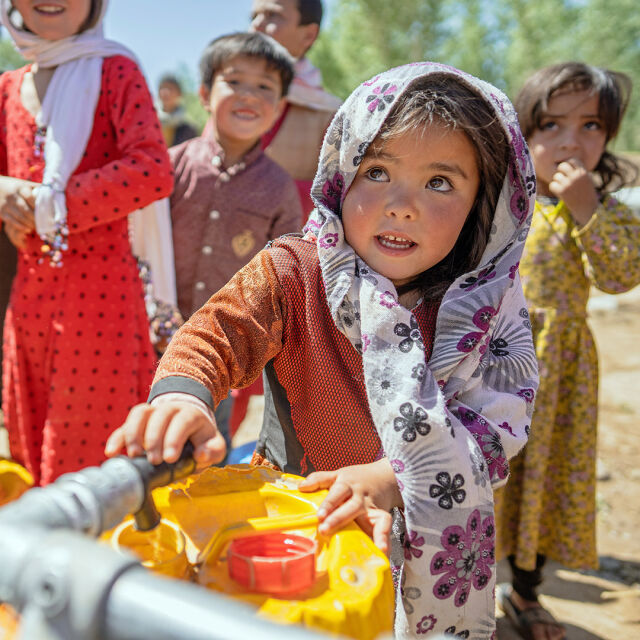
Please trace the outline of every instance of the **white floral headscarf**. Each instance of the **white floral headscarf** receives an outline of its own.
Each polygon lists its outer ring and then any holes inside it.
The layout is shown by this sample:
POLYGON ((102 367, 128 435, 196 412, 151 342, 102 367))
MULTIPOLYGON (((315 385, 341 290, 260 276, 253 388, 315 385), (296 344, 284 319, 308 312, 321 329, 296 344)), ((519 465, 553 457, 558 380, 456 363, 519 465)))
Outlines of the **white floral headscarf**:
POLYGON ((369 406, 386 455, 392 463, 405 505, 404 559, 397 602, 396 634, 402 638, 433 632, 447 632, 469 638, 490 638, 494 630, 494 587, 495 583, 493 486, 506 482, 509 460, 526 442, 537 383, 537 367, 529 320, 517 270, 534 205, 535 174, 512 104, 501 92, 489 84, 447 66, 433 63, 415 63, 387 71, 358 87, 338 111, 326 135, 311 194, 317 207, 307 225, 307 233, 315 235, 329 307, 336 325, 362 355, 369 406), (431 74, 453 76, 483 98, 500 120, 511 146, 509 165, 495 213, 490 240, 477 268, 456 279, 447 290, 439 310, 432 357, 427 364, 416 318, 400 304, 393 282, 369 268, 345 240, 341 217, 342 202, 365 154, 399 97, 418 79, 431 74), (381 377, 393 381, 392 393, 378 394, 381 377))

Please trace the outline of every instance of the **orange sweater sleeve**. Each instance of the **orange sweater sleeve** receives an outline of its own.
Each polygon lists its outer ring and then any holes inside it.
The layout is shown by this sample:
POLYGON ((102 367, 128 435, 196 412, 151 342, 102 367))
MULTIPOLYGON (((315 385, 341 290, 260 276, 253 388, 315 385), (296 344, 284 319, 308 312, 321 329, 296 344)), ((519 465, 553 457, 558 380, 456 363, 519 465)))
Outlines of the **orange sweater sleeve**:
POLYGON ((286 300, 278 280, 269 248, 259 253, 182 326, 171 341, 159 364, 154 381, 154 388, 162 380, 163 392, 174 390, 169 379, 173 377, 188 378, 207 388, 216 405, 228 395, 229 389, 248 386, 260 375, 266 363, 282 349, 286 309, 286 300))

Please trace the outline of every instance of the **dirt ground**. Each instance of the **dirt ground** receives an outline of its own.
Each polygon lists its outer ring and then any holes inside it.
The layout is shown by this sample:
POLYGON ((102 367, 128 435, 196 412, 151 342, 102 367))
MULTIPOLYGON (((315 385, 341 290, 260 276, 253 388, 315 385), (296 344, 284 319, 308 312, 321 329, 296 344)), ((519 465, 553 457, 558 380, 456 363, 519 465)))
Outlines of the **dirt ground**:
MULTIPOLYGON (((616 297, 595 294, 591 304, 591 323, 599 349, 601 373, 600 406, 598 509, 598 546, 601 565, 599 571, 587 572, 568 571, 557 565, 549 565, 543 603, 567 627, 567 640, 640 640, 640 464, 640 404, 635 403, 636 394, 640 395, 640 286, 633 291, 616 297)), ((260 398, 253 398, 248 416, 234 439, 234 446, 255 438, 257 417, 260 412, 260 398)), ((520 638, 507 619, 498 619, 498 640, 516 640, 520 638)), ((6 451, 6 442, 0 427, 0 455, 6 451)), ((498 572, 498 581, 507 580, 507 573, 501 565, 498 572)))

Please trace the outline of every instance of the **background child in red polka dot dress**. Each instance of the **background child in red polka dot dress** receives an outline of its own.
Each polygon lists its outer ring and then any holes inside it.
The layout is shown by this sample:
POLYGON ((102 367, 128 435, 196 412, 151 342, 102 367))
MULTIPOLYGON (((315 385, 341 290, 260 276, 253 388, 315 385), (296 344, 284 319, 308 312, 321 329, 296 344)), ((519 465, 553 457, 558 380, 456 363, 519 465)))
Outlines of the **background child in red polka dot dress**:
POLYGON ((26 0, 2 0, 2 20, 23 56, 34 63, 0 76, 0 218, 8 236, 19 249, 18 270, 5 323, 3 378, 3 407, 12 456, 32 473, 37 483, 46 485, 62 473, 101 462, 106 436, 124 420, 130 407, 146 398, 155 365, 141 283, 128 238, 127 214, 171 193, 173 179, 168 156, 145 80, 130 52, 117 43, 103 39, 101 25, 108 0, 73 0, 43 8, 26 0))

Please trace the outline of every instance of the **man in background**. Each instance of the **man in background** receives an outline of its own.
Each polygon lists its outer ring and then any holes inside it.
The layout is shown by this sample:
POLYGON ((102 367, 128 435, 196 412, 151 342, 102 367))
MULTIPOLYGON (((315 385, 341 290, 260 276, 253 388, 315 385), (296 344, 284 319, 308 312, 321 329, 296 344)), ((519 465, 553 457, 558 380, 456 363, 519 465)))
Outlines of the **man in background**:
POLYGON ((323 90, 321 72, 305 57, 308 51, 318 37, 323 13, 322 0, 253 0, 250 30, 265 33, 283 45, 296 60, 294 79, 287 96, 287 103, 281 116, 269 132, 263 137, 262 145, 267 155, 280 164, 295 180, 301 198, 305 222, 313 207, 309 193, 316 171, 319 154, 325 132, 340 103, 339 99, 323 90))

